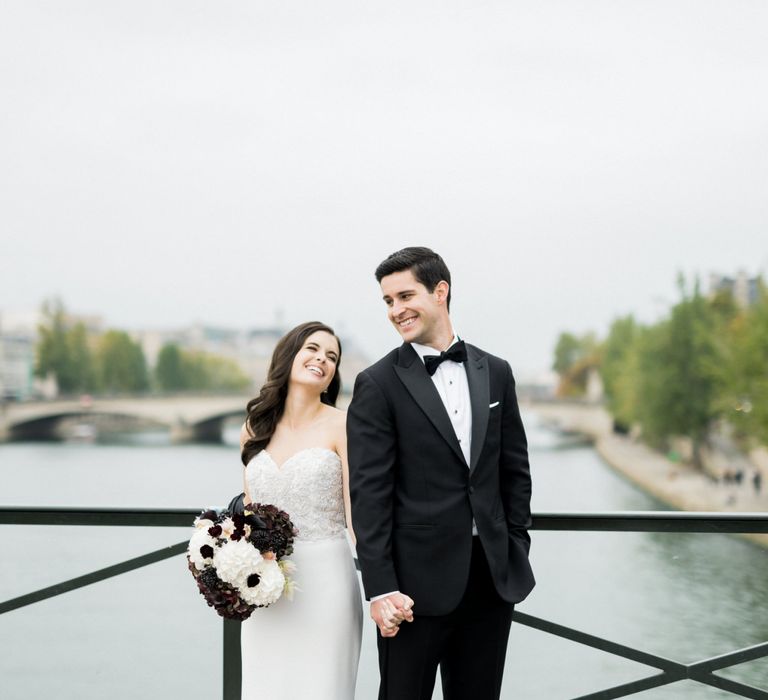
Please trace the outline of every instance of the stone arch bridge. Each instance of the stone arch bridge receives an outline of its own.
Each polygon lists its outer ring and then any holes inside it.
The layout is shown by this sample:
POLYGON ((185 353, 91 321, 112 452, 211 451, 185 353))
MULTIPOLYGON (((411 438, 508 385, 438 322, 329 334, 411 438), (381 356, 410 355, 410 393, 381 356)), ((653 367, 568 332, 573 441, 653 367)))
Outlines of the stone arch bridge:
POLYGON ((62 421, 101 422, 112 419, 116 423, 150 426, 168 429, 174 442, 221 442, 223 423, 230 418, 244 419, 246 405, 251 396, 237 395, 216 396, 212 395, 169 395, 165 396, 75 398, 34 402, 6 403, 0 407, 0 441, 35 440, 54 440, 59 438, 59 429, 62 421))

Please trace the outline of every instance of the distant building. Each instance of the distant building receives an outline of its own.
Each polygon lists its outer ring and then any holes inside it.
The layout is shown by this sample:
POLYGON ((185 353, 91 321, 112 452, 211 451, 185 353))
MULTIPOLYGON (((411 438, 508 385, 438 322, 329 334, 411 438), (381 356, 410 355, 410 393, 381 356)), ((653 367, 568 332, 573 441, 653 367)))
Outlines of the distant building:
POLYGON ((756 276, 750 278, 744 270, 740 270, 735 277, 730 277, 715 273, 710 274, 709 296, 713 296, 720 291, 727 291, 732 295, 737 305, 741 308, 746 308, 756 303, 759 297, 759 293, 761 281, 761 276, 756 276))
POLYGON ((26 400, 35 394, 36 383, 34 375, 35 351, 38 317, 36 313, 25 314, 2 312, 0 316, 0 400, 26 400))
MULTIPOLYGON (((34 373, 36 358, 36 347, 38 339, 38 328, 42 320, 40 311, 15 312, 11 311, 0 311, 0 401, 16 400, 20 401, 43 398, 48 399, 54 398, 59 394, 56 379, 52 374, 44 378, 36 377, 34 373)), ((66 314, 65 323, 70 326, 82 322, 88 334, 97 334, 103 331, 103 323, 101 317, 66 314)))

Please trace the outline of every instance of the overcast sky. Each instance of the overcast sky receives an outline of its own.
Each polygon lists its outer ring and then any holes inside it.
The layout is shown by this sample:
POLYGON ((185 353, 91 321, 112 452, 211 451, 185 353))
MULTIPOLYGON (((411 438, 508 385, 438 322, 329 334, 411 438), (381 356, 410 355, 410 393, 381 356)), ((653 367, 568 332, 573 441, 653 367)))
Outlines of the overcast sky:
POLYGON ((108 323, 126 328, 183 326, 192 322, 245 327, 272 323, 280 309, 285 325, 318 318, 355 337, 373 359, 399 342, 388 322, 372 272, 383 257, 404 245, 428 245, 442 254, 453 273, 454 323, 464 338, 508 359, 521 373, 547 367, 560 330, 605 332, 612 317, 630 312, 652 320, 676 299, 675 275, 766 271, 768 260, 768 6, 763 0, 496 2, 440 0, 238 2, 158 1, 37 2, 6 0, 0 13, 0 310, 36 308, 46 296, 59 294, 73 312, 101 314, 108 323))

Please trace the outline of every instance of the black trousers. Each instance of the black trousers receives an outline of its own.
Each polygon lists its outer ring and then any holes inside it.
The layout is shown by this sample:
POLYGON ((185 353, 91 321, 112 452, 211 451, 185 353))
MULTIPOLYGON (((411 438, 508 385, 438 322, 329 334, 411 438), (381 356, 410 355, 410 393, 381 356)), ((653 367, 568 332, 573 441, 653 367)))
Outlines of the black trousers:
POLYGON ((377 631, 380 674, 379 700, 431 700, 438 666, 440 666, 444 700, 499 700, 508 638, 514 605, 502 600, 495 589, 479 537, 473 537, 473 551, 468 585, 460 604, 453 612, 443 616, 418 616, 418 599, 414 607, 414 622, 403 622, 395 638, 383 638, 377 631))

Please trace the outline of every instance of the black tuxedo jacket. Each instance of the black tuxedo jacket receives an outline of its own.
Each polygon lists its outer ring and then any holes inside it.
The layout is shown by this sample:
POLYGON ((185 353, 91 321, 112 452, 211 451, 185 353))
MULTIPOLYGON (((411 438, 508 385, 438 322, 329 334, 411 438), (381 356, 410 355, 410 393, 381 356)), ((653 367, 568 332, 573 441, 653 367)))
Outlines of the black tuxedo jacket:
POLYGON ((499 595, 508 602, 519 602, 527 596, 535 584, 528 560, 531 483, 526 438, 519 411, 512 372, 507 362, 468 344, 466 368, 471 400, 472 430, 470 465, 466 463, 448 415, 435 386, 415 350, 406 343, 357 376, 347 421, 352 517, 366 597, 398 590, 414 598, 417 615, 445 615, 458 606, 467 584, 471 558, 473 517, 499 595))

